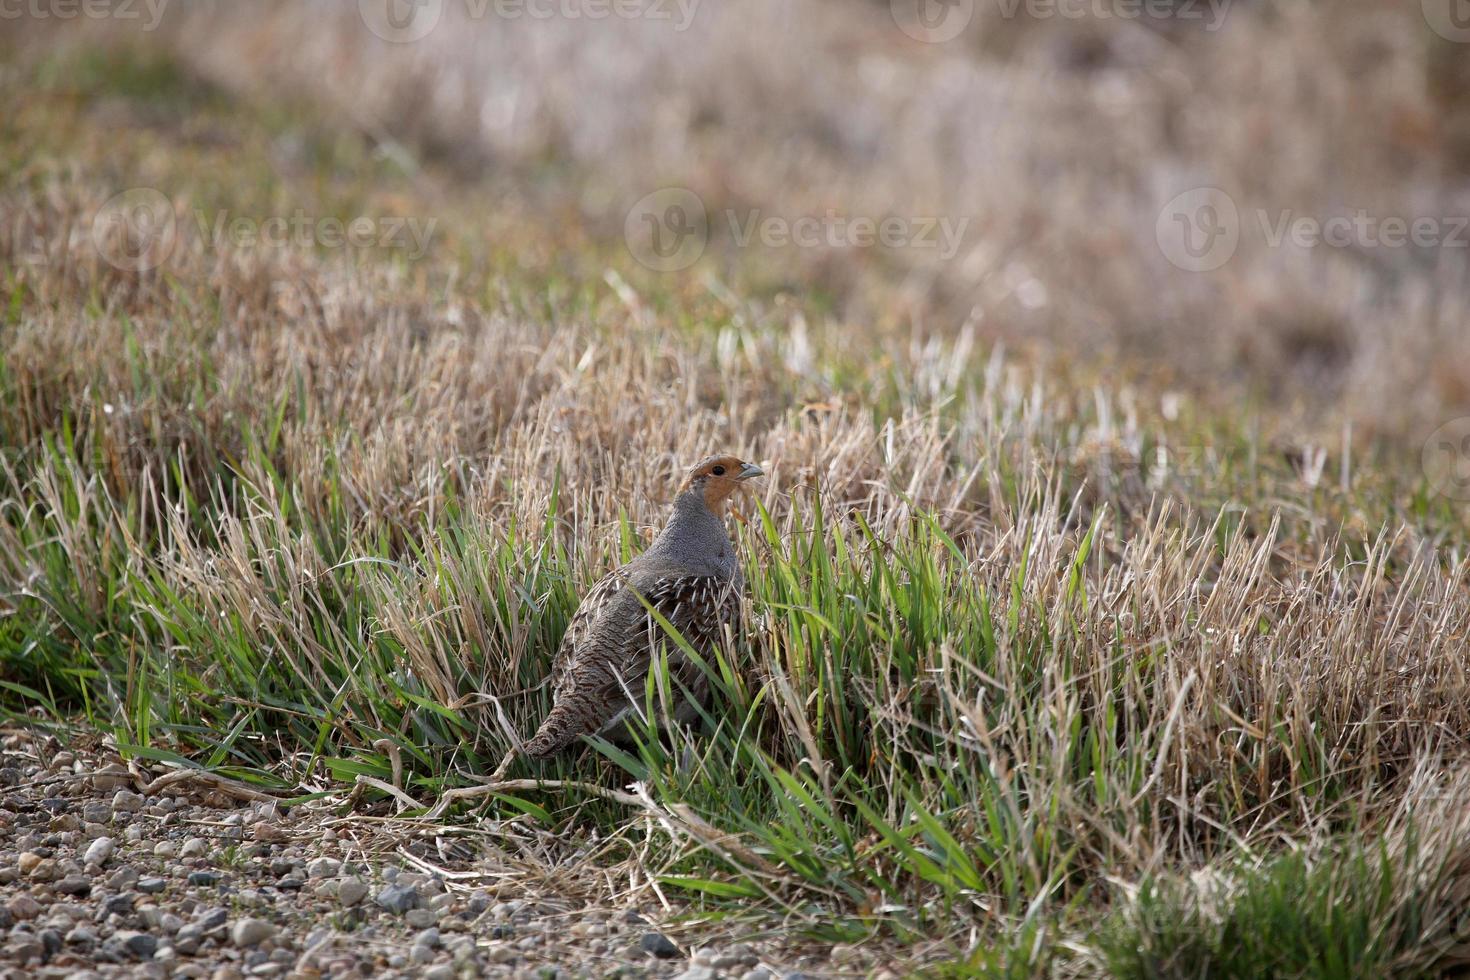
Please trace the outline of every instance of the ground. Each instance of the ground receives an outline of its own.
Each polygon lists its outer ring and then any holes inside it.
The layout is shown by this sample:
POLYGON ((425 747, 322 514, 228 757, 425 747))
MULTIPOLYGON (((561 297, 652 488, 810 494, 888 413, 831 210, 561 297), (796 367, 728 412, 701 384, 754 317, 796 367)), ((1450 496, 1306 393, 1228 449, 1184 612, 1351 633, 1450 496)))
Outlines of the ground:
POLYGON ((680 909, 647 883, 605 900, 589 899, 583 887, 560 888, 552 873, 534 881, 516 873, 515 850, 544 847, 532 828, 493 822, 445 825, 413 820, 358 820, 340 813, 338 801, 284 808, 245 788, 194 778, 171 782, 102 754, 75 750, 30 731, 6 731, 0 771, 6 790, 0 820, 0 918, 11 939, 0 951, 0 967, 7 977, 155 976, 159 977, 504 976, 747 977, 854 975, 873 968, 872 954, 846 946, 836 951, 804 949, 751 922, 739 927, 692 928, 680 909))

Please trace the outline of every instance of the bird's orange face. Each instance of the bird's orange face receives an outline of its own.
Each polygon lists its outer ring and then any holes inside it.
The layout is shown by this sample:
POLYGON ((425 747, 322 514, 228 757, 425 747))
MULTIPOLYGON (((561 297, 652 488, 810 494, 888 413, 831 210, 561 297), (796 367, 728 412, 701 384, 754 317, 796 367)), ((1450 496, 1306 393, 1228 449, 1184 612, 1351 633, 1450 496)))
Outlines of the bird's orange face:
POLYGON ((695 490, 701 493, 708 508, 715 514, 720 514, 725 501, 747 480, 763 475, 763 470, 757 465, 743 461, 732 455, 717 455, 706 458, 692 468, 681 487, 681 491, 695 490))

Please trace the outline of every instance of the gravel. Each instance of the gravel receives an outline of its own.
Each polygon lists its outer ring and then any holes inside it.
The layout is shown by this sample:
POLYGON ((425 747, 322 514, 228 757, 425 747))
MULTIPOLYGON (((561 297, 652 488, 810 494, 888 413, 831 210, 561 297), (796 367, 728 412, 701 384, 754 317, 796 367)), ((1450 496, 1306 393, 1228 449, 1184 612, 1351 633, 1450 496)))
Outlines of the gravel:
POLYGON ((682 954, 678 947, 669 939, 661 933, 655 932, 644 933, 639 946, 643 951, 659 959, 670 959, 680 957, 682 954))
POLYGON ((236 947, 249 947, 257 945, 272 937, 276 933, 276 928, 273 924, 259 918, 245 918, 235 922, 230 931, 231 939, 236 947))
MULTIPOLYGON (((0 727, 0 769, 18 774, 0 798, 0 978, 127 977, 244 980, 257 977, 556 977, 617 976, 670 980, 772 980, 799 965, 777 951, 703 938, 687 946, 698 954, 685 960, 686 932, 660 931, 664 908, 648 894, 642 911, 620 904, 605 908, 561 893, 559 883, 481 855, 469 836, 419 839, 413 829, 383 827, 384 810, 358 824, 342 822, 339 801, 318 810, 238 803, 207 784, 174 783, 163 796, 138 792, 163 771, 133 773, 115 760, 66 751, 43 734, 0 727)), ((825 947, 803 961, 815 975, 833 971, 825 947)), ((845 975, 869 972, 863 962, 843 965, 845 975)))
POLYGON ((88 847, 84 854, 83 860, 85 864, 101 866, 106 864, 113 854, 115 849, 115 842, 110 837, 100 837, 93 841, 88 847))

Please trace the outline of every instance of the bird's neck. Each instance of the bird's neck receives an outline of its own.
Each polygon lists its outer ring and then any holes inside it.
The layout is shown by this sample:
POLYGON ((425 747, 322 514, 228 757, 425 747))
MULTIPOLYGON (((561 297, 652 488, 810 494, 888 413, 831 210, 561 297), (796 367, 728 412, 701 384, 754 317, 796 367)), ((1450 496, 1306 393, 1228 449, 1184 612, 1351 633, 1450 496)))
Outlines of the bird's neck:
MULTIPOLYGON (((675 498, 671 517, 656 543, 669 547, 680 545, 687 547, 712 546, 718 549, 728 540, 722 516, 712 512, 701 493, 696 490, 686 490, 675 498)), ((718 507, 724 511, 723 500, 718 507)))

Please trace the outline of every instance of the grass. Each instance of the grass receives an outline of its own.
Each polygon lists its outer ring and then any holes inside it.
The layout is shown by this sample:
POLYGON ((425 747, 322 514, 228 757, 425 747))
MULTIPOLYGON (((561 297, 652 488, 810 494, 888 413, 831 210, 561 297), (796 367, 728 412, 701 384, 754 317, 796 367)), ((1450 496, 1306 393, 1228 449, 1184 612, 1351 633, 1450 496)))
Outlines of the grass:
MULTIPOLYGON (((1119 386, 1083 360, 1058 370, 955 336, 844 324, 799 297, 742 298, 716 277, 651 278, 609 242, 528 224, 488 247, 469 215, 495 211, 498 188, 455 182, 452 209, 429 176, 381 164, 361 134, 328 132, 300 172, 277 156, 291 132, 327 130, 303 108, 268 110, 216 94, 177 110, 228 141, 192 140, 173 126, 118 133, 98 105, 176 104, 183 68, 86 56, 87 72, 13 55, 7 70, 48 93, 8 120, 3 153, 28 164, 6 176, 0 383, 0 705, 26 724, 77 724, 108 733, 125 756, 193 766, 340 807, 358 775, 389 781, 401 761, 403 793, 423 804, 493 768, 515 732, 530 733, 549 701, 540 683, 579 594, 652 538, 680 466, 718 447, 759 459, 771 475, 735 526, 748 574, 750 627, 707 664, 714 694, 702 726, 589 749, 525 774, 641 788, 640 806, 581 792, 502 793, 484 805, 556 831, 546 867, 602 888, 573 858, 576 840, 607 840, 600 863, 655 882, 695 917, 775 923, 816 943, 847 943, 937 975, 1336 976, 1365 972, 1434 975, 1460 965, 1455 927, 1465 884, 1459 767, 1470 726, 1465 512, 1432 492, 1403 445, 1305 445, 1263 411, 1222 412, 1137 381, 1119 386), (429 253, 237 248, 184 221, 168 261, 151 273, 113 269, 77 229, 119 185, 163 188, 177 205, 268 217, 301 205, 343 219, 387 209, 443 220, 429 253)), ((658 672, 647 687, 649 713, 673 691, 658 672)), ((370 788, 358 805, 388 815, 395 800, 370 788)))

